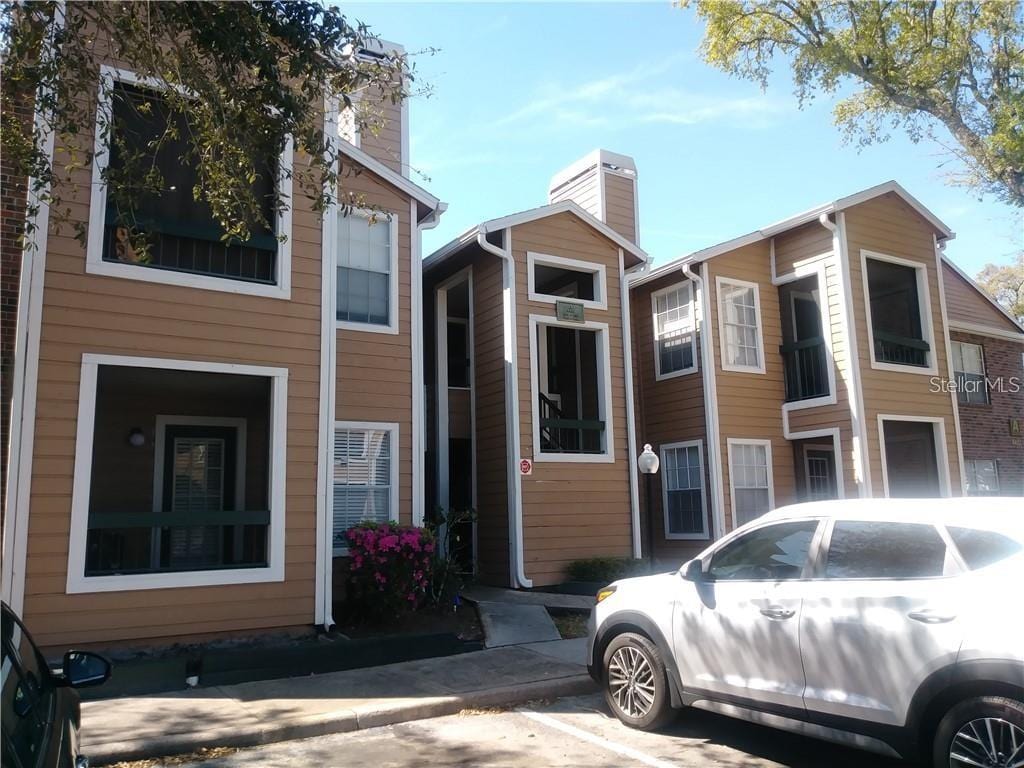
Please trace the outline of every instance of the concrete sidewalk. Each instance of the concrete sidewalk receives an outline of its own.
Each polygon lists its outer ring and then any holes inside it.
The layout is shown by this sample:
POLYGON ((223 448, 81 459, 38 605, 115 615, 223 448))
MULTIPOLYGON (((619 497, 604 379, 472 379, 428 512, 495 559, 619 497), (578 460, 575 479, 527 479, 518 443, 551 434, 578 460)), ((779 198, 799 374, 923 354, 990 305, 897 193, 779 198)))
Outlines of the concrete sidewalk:
POLYGON ((464 709, 510 705, 534 699, 574 695, 595 690, 585 670, 585 639, 496 648, 453 656, 297 678, 253 682, 174 693, 87 702, 82 705, 82 750, 95 764, 192 752, 202 747, 229 746, 240 747, 361 729, 456 713, 464 709))

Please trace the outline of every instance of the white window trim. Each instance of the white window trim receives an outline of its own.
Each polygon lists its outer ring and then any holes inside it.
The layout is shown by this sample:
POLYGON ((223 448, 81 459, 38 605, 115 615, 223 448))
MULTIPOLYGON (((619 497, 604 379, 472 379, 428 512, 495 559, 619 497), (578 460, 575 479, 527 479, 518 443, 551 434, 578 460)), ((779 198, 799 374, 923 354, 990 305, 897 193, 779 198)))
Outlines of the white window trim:
POLYGON ((278 192, 281 199, 288 202, 288 207, 278 212, 276 226, 277 235, 285 235, 284 241, 278 240, 276 260, 276 283, 272 285, 254 284, 239 280, 160 269, 125 263, 109 262, 102 260, 107 191, 102 175, 109 162, 109 152, 104 136, 104 122, 111 113, 114 83, 119 82, 155 89, 166 89, 166 85, 154 79, 141 77, 131 71, 101 64, 97 102, 86 256, 86 273, 176 286, 279 299, 291 299, 291 243, 292 213, 290 205, 293 185, 290 170, 292 166, 294 146, 293 137, 288 137, 278 164, 278 192))
POLYGON ((235 499, 236 509, 245 509, 245 485, 247 434, 247 422, 246 418, 212 417, 181 415, 157 415, 154 439, 154 471, 152 511, 161 512, 164 474, 166 430, 167 426, 214 426, 235 428, 237 434, 235 477, 235 499))
POLYGON ((555 304, 559 301, 569 301, 582 304, 585 309, 607 310, 607 287, 606 266, 602 264, 547 254, 528 251, 527 255, 528 299, 535 302, 555 304), (575 298, 560 297, 549 294, 538 293, 535 286, 535 268, 537 264, 546 266, 559 267, 595 275, 595 300, 590 300, 575 298))
POLYGON ((721 368, 723 371, 762 374, 766 374, 763 335, 763 327, 759 294, 759 284, 752 282, 719 275, 716 279, 716 297, 718 312, 718 329, 720 340, 721 368), (727 348, 728 344, 725 329, 725 318, 722 289, 723 285, 739 287, 752 288, 754 293, 755 313, 757 328, 757 347, 759 362, 759 366, 751 366, 727 364, 727 348))
MULTIPOLYGON (((331 311, 334 315, 336 328, 363 332, 397 335, 399 331, 399 262, 398 241, 399 219, 397 212, 359 208, 351 208, 347 215, 365 218, 387 219, 390 237, 389 310, 388 324, 364 323, 337 319, 337 281, 334 279, 335 291, 331 311)), ((330 251, 333 255, 332 268, 336 271, 339 266, 337 250, 337 228, 334 226, 335 242, 329 245, 330 251)), ((334 215, 339 216, 344 215, 341 207, 333 206, 334 215)))
POLYGON ((705 478, 703 439, 693 440, 663 444, 658 448, 662 467, 667 467, 666 456, 667 451, 673 449, 686 449, 692 447, 697 447, 701 482, 701 501, 702 529, 700 533, 673 533, 669 531, 668 496, 669 490, 667 480, 663 479, 661 483, 664 536, 666 540, 705 540, 709 539, 707 512, 707 484, 705 478))
POLYGON ((611 371, 608 324, 594 321, 579 323, 558 320, 550 316, 530 314, 529 322, 531 401, 530 405, 534 463, 614 463, 614 410, 612 402, 611 371), (537 331, 540 326, 556 326, 579 330, 597 331, 597 349, 603 374, 598 376, 598 383, 601 418, 605 423, 605 452, 598 454, 580 454, 546 453, 541 451, 538 401, 539 391, 539 369, 537 331))
POLYGON ((861 271, 863 286, 864 310, 868 341, 867 345, 870 357, 870 361, 872 369, 932 376, 937 375, 937 351, 932 314, 927 264, 861 248, 861 271), (915 269, 923 341, 928 342, 929 350, 927 354, 928 366, 922 367, 880 362, 876 360, 867 268, 867 259, 886 262, 915 269))
MULTIPOLYGON (((390 489, 389 500, 390 522, 399 523, 399 487, 400 427, 398 423, 390 422, 348 421, 334 421, 332 436, 340 429, 355 430, 372 430, 387 431, 390 435, 390 489)), ((333 545, 335 533, 333 529, 333 508, 332 506, 331 522, 332 528, 330 537, 335 557, 348 555, 348 546, 337 546, 333 545)), ((334 459, 331 455, 329 463, 329 486, 331 499, 333 500, 334 484, 334 459)))
POLYGON ((285 554, 285 503, 288 369, 236 364, 84 353, 82 357, 81 380, 80 384, 66 590, 68 594, 256 583, 279 582, 284 580, 285 554), (271 516, 267 548, 268 565, 264 567, 85 577, 86 549, 91 482, 98 371, 100 366, 134 367, 254 376, 271 379, 269 481, 268 497, 271 516))
POLYGON ((887 460, 885 444, 884 423, 888 421, 895 421, 929 423, 933 424, 933 435, 941 496, 946 497, 952 496, 948 445, 945 430, 945 419, 941 417, 913 416, 893 414, 877 414, 877 424, 884 497, 888 498, 890 494, 887 467, 887 460))
POLYGON ((655 376, 655 381, 661 381, 695 373, 699 370, 697 347, 697 292, 693 281, 686 280, 651 293, 652 321, 652 332, 654 352, 655 376), (660 337, 657 328, 657 299, 675 291, 688 284, 690 288, 691 317, 693 326, 691 332, 691 344, 693 364, 689 367, 668 373, 661 373, 660 356, 658 344, 660 337))
POLYGON ((769 512, 775 508, 772 444, 771 439, 736 438, 727 438, 727 448, 730 496, 730 512, 733 530, 741 526, 737 525, 736 504, 736 492, 734 466, 734 458, 733 447, 740 445, 755 445, 765 447, 766 451, 767 479, 769 503, 769 512))
MULTIPOLYGON (((833 345, 832 318, 829 299, 826 264, 822 261, 815 261, 808 266, 800 265, 779 284, 791 282, 816 274, 818 281, 817 288, 810 295, 816 294, 820 311, 822 334, 825 343, 826 357, 826 370, 829 387, 829 394, 817 398, 783 403, 782 409, 784 413, 837 404, 836 367, 833 345)), ((795 324, 795 313, 791 303, 791 313, 795 324)), ((798 292, 805 295, 808 292, 798 292)))

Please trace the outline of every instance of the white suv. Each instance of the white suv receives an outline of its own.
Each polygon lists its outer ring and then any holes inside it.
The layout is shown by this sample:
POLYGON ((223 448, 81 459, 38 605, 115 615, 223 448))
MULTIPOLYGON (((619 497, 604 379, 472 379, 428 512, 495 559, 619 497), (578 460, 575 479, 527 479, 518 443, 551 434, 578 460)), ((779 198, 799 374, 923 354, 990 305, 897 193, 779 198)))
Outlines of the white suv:
POLYGON ((803 504, 777 509, 728 534, 678 571, 619 581, 601 591, 591 617, 588 656, 590 674, 601 684, 608 704, 621 722, 648 730, 666 723, 678 707, 691 706, 889 755, 922 760, 943 768, 1024 766, 1024 499, 965 498, 936 500, 857 500, 803 504))

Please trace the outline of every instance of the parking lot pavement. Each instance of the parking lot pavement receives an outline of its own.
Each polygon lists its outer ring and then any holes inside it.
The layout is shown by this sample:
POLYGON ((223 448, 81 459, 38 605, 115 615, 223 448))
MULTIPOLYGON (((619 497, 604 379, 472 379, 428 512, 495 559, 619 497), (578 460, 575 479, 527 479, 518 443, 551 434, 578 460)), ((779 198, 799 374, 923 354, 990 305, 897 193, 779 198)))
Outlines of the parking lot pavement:
POLYGON ((242 750, 215 759, 192 764, 192 768, 242 768, 272 766, 377 766, 385 768, 497 766, 516 768, 556 767, 621 768, 628 766, 650 766, 654 768, 765 768, 784 765, 796 768, 909 768, 905 763, 694 710, 684 711, 677 722, 659 733, 644 733, 625 728, 608 713, 599 694, 555 700, 509 711, 476 712, 242 750))

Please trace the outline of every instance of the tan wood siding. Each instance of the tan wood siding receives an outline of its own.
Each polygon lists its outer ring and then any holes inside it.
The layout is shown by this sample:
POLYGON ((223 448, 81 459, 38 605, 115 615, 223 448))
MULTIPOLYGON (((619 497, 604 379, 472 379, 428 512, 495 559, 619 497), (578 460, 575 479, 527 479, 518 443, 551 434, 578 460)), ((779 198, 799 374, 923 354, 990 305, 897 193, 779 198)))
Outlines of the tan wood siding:
POLYGON ((631 242, 637 242, 636 199, 637 188, 636 179, 605 171, 605 220, 608 225, 631 242))
POLYGON ((729 438, 771 439, 775 506, 780 506, 795 500, 795 472, 791 445, 784 437, 781 406, 784 401, 784 382, 782 360, 777 350, 782 341, 778 289, 771 283, 769 242, 763 241, 719 256, 708 262, 709 299, 714 333, 713 353, 715 361, 726 530, 735 528, 730 495, 730 473, 727 442, 729 438), (728 371, 722 370, 720 329, 716 280, 718 276, 743 280, 758 284, 765 362, 765 374, 728 371))
MULTIPOLYGON (((686 280, 680 271, 631 290, 630 301, 635 389, 638 448, 649 442, 657 453, 664 444, 700 439, 703 443, 701 448, 704 467, 704 499, 709 540, 713 532, 712 515, 712 500, 705 412, 703 372, 700 362, 702 337, 698 335, 694 353, 699 369, 695 372, 658 381, 656 376, 653 313, 651 294, 686 280)), ((653 479, 652 504, 655 541, 654 552, 659 559, 680 563, 705 547, 709 541, 666 540, 662 492, 664 472, 660 471, 653 479)), ((646 504, 644 488, 640 487, 640 499, 642 514, 642 540, 647 548, 646 504)), ((699 305, 694 301, 695 317, 699 317, 699 305)))
POLYGON ((551 195, 550 202, 555 203, 565 200, 571 200, 575 202, 588 212, 597 218, 601 218, 601 207, 600 190, 596 168, 592 168, 568 183, 551 195))
POLYGON ((1020 333, 1020 330, 983 295, 951 266, 944 262, 942 270, 949 323, 963 322, 975 325, 982 325, 1001 330, 1020 333))
POLYGON ((510 585, 506 401, 503 306, 502 299, 503 288, 502 261, 494 255, 480 252, 473 264, 473 282, 474 384, 476 396, 476 443, 478 510, 477 533, 477 557, 480 576, 487 583, 505 586, 510 585))
POLYGON ((343 421, 393 422, 399 424, 399 521, 411 525, 412 489, 412 334, 411 299, 411 239, 414 235, 410 214, 410 199, 367 171, 345 180, 347 188, 358 195, 365 204, 381 212, 390 212, 398 218, 398 334, 359 331, 346 328, 337 330, 336 419, 343 421))
POLYGON ((370 96, 365 96, 361 103, 366 112, 366 119, 371 121, 371 126, 362 128, 359 144, 361 149, 372 157, 400 174, 408 176, 408 158, 402 158, 402 128, 403 112, 400 104, 378 98, 372 101, 370 96))
POLYGON ((526 251, 537 251, 606 265, 608 311, 586 309, 586 319, 608 323, 611 373, 610 403, 613 419, 615 462, 607 463, 534 462, 533 475, 522 477, 525 574, 539 586, 564 580, 566 564, 576 559, 605 555, 626 556, 631 552, 630 505, 628 462, 632 460, 627 450, 624 357, 621 315, 618 248, 567 212, 512 228, 512 248, 516 264, 516 284, 520 435, 523 455, 532 456, 532 403, 530 372, 530 314, 555 317, 553 304, 528 301, 526 251))
POLYGON ((776 264, 776 275, 781 276, 791 272, 799 265, 810 263, 832 254, 832 233, 817 222, 812 222, 776 236, 773 241, 776 264))
MULTIPOLYGON (((317 461, 320 324, 320 223, 304 196, 293 197, 292 260, 292 297, 288 301, 86 274, 85 249, 67 224, 49 232, 41 337, 35 453, 33 460, 24 615, 40 645, 150 640, 202 633, 308 625, 313 619, 315 544, 315 470, 317 461), (288 373, 285 581, 278 583, 163 589, 65 595, 81 363, 84 352, 287 367, 288 373)), ((60 179, 74 220, 88 222, 92 168, 86 167, 60 179)), ((68 156, 59 146, 55 165, 62 168, 68 156)))
POLYGON ((847 210, 845 216, 851 279, 851 287, 864 401, 870 465, 874 495, 882 495, 883 487, 877 416, 882 414, 943 418, 947 444, 945 454, 939 457, 940 462, 948 461, 951 486, 954 494, 959 494, 960 483, 959 466, 952 402, 948 392, 935 391, 928 374, 897 372, 872 368, 870 356, 871 339, 867 330, 867 307, 861 257, 862 248, 924 264, 927 272, 928 300, 932 317, 932 334, 937 377, 945 378, 948 374, 946 348, 942 314, 939 299, 939 277, 931 226, 895 194, 890 193, 847 210))

